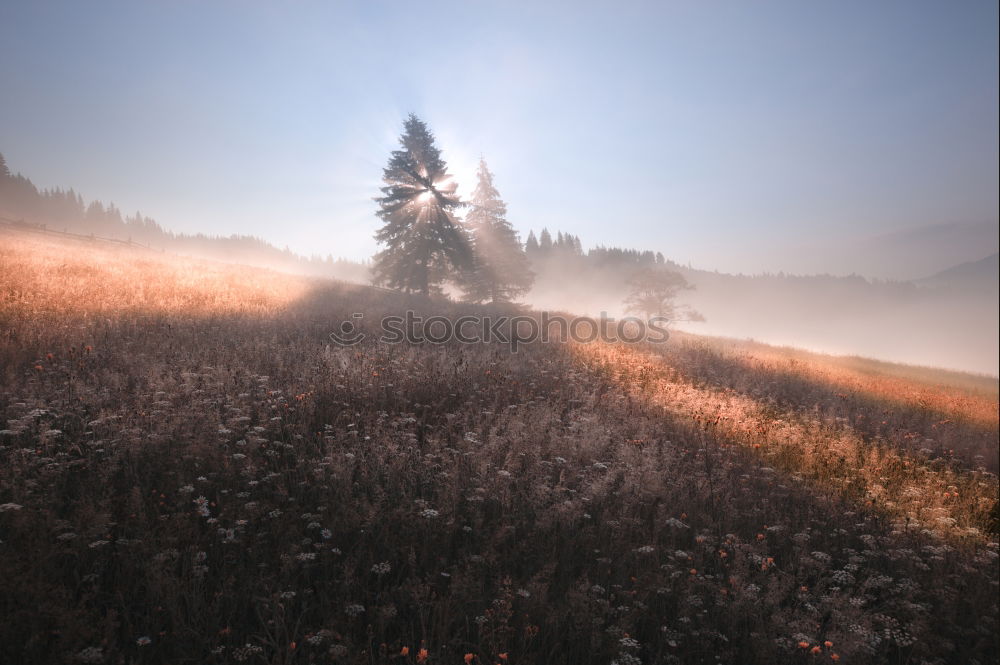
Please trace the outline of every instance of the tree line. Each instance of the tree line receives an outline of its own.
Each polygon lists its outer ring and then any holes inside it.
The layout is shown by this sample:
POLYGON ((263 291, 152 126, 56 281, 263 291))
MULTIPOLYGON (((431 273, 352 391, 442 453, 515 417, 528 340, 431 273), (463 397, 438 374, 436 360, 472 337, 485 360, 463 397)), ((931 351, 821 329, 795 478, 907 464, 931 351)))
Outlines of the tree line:
POLYGON ((28 177, 11 171, 4 157, 0 153, 0 217, 42 226, 52 230, 133 241, 152 247, 215 260, 236 261, 253 265, 260 265, 308 275, 336 277, 353 281, 367 281, 368 265, 327 255, 300 256, 287 248, 281 249, 256 236, 241 234, 222 236, 177 233, 166 229, 155 220, 138 211, 127 216, 113 203, 106 204, 99 200, 88 201, 72 188, 39 189, 28 177))

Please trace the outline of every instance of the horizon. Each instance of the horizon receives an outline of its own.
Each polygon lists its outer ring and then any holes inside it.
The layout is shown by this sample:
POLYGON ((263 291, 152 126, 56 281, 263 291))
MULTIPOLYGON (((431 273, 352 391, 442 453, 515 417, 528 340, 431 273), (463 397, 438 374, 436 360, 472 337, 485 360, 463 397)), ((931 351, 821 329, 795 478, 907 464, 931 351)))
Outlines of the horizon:
MULTIPOLYGON (((794 278, 798 277, 863 278, 869 282, 916 282, 926 278, 936 276, 937 272, 910 278, 879 277, 855 272, 848 273, 765 271, 752 273, 735 271, 730 272, 707 266, 694 265, 690 262, 685 264, 665 255, 667 261, 689 270, 739 277, 762 277, 773 276, 794 278)), ((289 252, 298 259, 309 260, 319 259, 368 265, 374 260, 372 256, 355 258, 325 253, 299 251, 261 236, 236 233, 226 235, 207 233, 200 231, 189 232, 176 230, 154 218, 150 218, 166 233, 189 238, 204 236, 209 239, 226 240, 246 238, 262 242, 267 246, 279 252, 289 252)), ((38 187, 39 191, 61 191, 79 195, 86 205, 92 202, 101 204, 107 208, 117 208, 125 218, 143 212, 139 210, 131 213, 118 207, 115 201, 86 196, 72 187, 54 185, 50 187, 38 187)), ((964 227, 970 229, 982 230, 980 224, 935 224, 913 229, 906 229, 870 237, 874 238, 885 238, 906 233, 915 233, 944 230, 950 227, 964 227)), ((584 255, 599 249, 620 249, 628 251, 645 251, 662 254, 656 247, 640 249, 632 247, 587 243, 585 238, 580 238, 584 255)), ((992 248, 986 256, 948 265, 945 270, 985 261, 1000 253, 992 248)), ((552 229, 542 227, 537 229, 517 229, 524 240, 530 232, 537 235, 546 230, 554 235, 563 229, 552 229)), ((11 175, 21 176, 31 181, 30 176, 12 168, 11 175)), ((996 236, 998 230, 989 224, 989 232, 996 236)), ((59 229, 51 228, 50 231, 59 233, 59 229)), ((6 220, 14 223, 20 220, 6 220)))
POLYGON ((858 9, 773 3, 757 11, 731 6, 714 13, 693 5, 633 6, 613 12, 595 6, 577 14, 553 7, 530 9, 530 20, 519 20, 517 9, 436 5, 411 21, 388 6, 330 8, 310 3, 293 16, 263 4, 138 7, 115 3, 104 13, 69 2, 0 8, 0 73, 10 101, 0 109, 0 146, 12 170, 31 178, 41 188, 72 187, 89 199, 113 202, 127 214, 140 210, 173 232, 253 235, 292 251, 362 260, 374 253, 375 204, 382 167, 410 110, 428 122, 465 197, 471 193, 475 163, 484 153, 521 237, 545 227, 579 235, 586 245, 652 249, 678 263, 727 273, 858 274, 871 278, 916 279, 933 258, 921 247, 890 261, 864 246, 886 236, 946 227, 977 230, 953 242, 953 257, 937 258, 939 270, 994 253, 969 254, 997 241, 997 5, 977 2, 952 10, 927 3, 858 9), (450 17, 443 36, 415 65, 400 65, 408 36, 450 17))

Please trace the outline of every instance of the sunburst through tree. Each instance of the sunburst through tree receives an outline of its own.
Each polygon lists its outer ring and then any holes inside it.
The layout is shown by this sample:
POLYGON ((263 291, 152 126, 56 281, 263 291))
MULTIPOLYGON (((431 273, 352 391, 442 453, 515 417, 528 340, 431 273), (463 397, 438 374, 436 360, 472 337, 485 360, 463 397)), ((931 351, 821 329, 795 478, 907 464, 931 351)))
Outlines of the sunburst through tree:
POLYGON ((377 214, 384 224, 376 234, 376 239, 386 247, 374 257, 374 278, 377 283, 396 289, 428 295, 439 290, 441 282, 454 273, 470 264, 472 251, 466 234, 453 212, 463 204, 456 194, 457 184, 447 170, 447 166, 434 142, 434 138, 424 122, 411 113, 405 122, 399 150, 393 151, 383 174, 382 196, 375 199, 380 207, 377 214))

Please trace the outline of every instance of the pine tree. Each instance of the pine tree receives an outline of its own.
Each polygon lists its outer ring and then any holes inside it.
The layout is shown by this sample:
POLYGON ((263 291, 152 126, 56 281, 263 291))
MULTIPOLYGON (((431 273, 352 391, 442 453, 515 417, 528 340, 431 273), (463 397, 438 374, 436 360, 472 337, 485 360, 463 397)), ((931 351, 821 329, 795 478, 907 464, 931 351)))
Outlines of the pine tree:
POLYGON ((105 212, 103 204, 97 200, 93 200, 87 207, 85 213, 85 219, 88 221, 99 222, 103 221, 105 212))
POLYGON ((529 233, 525 243, 525 253, 530 256, 536 254, 539 249, 539 244, 537 239, 532 229, 529 233))
POLYGON ((546 228, 543 228, 540 235, 539 242, 539 249, 543 252, 548 252, 552 249, 553 245, 551 234, 549 232, 546 228))
POLYGON ((17 216, 29 219, 38 217, 42 203, 42 196, 31 180, 18 173, 16 174, 11 173, 4 158, 0 154, 0 216, 17 216))
POLYGON ((411 114, 405 122, 399 150, 393 151, 383 174, 382 196, 375 199, 380 207, 377 214, 384 224, 375 237, 385 248, 376 255, 374 261, 374 277, 376 282, 400 290, 428 295, 437 290, 439 283, 459 270, 471 265, 471 247, 464 230, 454 216, 454 211, 462 204, 455 193, 457 185, 447 172, 447 166, 434 142, 434 138, 424 122, 411 114))
POLYGON ((477 173, 478 183, 472 195, 469 212, 466 217, 466 224, 472 236, 475 256, 473 267, 464 287, 468 299, 477 302, 509 302, 526 292, 533 282, 534 277, 516 231, 506 219, 506 206, 494 184, 493 177, 485 161, 481 159, 477 173))

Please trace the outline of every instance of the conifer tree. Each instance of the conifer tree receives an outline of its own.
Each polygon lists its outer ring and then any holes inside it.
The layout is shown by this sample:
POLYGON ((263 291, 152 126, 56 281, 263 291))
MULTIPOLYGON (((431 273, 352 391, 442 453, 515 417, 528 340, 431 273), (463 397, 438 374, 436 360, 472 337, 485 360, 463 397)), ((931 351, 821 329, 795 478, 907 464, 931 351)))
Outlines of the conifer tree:
POLYGON ((383 174, 382 196, 375 199, 379 205, 378 217, 385 223, 376 234, 376 239, 386 247, 374 257, 374 278, 376 282, 395 289, 429 295, 439 289, 440 282, 471 265, 471 247, 463 228, 453 214, 461 203, 455 192, 457 188, 426 124, 412 113, 405 122, 399 150, 393 151, 383 174))
POLYGON ((526 292, 533 282, 534 277, 516 231, 506 219, 506 206, 494 184, 493 177, 485 161, 481 159, 477 174, 478 182, 472 196, 466 224, 472 236, 474 251, 474 265, 464 287, 468 298, 476 302, 509 302, 526 292))
POLYGON ((548 252, 553 248, 553 243, 551 235, 547 228, 543 228, 540 235, 539 240, 539 247, 542 252, 548 252))
POLYGON ((536 254, 539 249, 539 244, 533 230, 528 232, 529 233, 525 242, 525 253, 530 256, 536 254))

